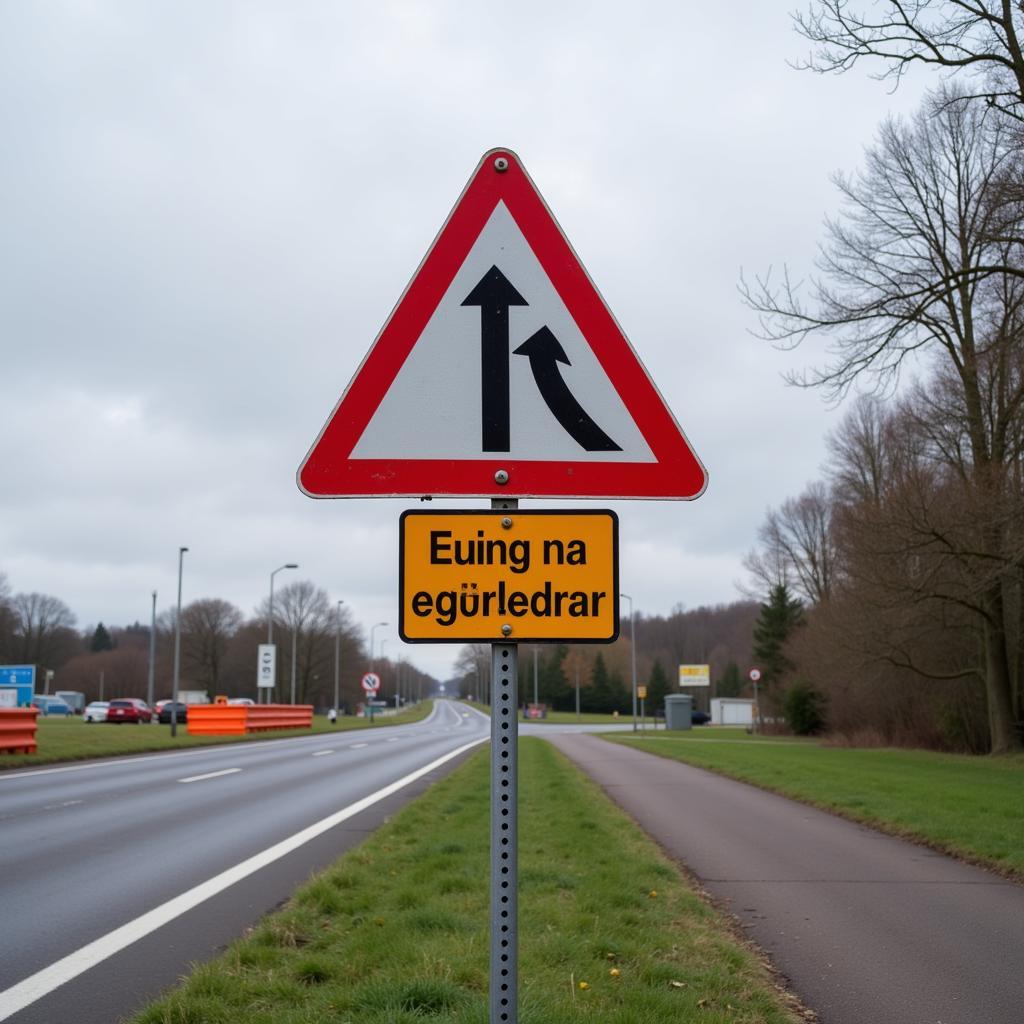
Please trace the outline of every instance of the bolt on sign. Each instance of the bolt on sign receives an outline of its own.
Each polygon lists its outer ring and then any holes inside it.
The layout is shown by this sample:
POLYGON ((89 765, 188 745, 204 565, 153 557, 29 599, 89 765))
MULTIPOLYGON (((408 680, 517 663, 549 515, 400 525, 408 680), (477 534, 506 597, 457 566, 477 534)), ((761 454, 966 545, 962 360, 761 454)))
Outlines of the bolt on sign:
POLYGON ((531 642, 611 643, 618 634, 618 518, 612 511, 430 511, 407 511, 401 516, 399 636, 410 643, 531 642))

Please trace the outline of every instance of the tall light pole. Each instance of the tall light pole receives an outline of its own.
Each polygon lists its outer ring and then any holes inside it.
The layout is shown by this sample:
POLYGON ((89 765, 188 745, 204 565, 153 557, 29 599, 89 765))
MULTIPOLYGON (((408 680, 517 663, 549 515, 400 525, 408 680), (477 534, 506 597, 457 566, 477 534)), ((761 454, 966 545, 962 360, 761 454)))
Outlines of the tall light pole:
POLYGON ((291 648, 291 675, 290 698, 290 702, 293 706, 296 701, 296 671, 297 661, 296 657, 297 649, 297 631, 298 627, 297 622, 293 624, 291 648))
MULTIPOLYGON (((389 638, 384 638, 381 643, 380 650, 380 658, 382 662, 386 659, 384 653, 386 645, 389 641, 389 638)), ((396 689, 395 700, 395 708, 398 709, 398 702, 397 691, 396 689)), ((381 681, 381 689, 382 695, 384 690, 383 683, 383 678, 381 681)))
POLYGON ((152 708, 154 703, 155 671, 156 615, 157 591, 153 590, 152 595, 152 602, 151 625, 149 648, 149 658, 147 688, 147 704, 152 708))
POLYGON ((339 708, 340 663, 341 619, 341 607, 344 602, 339 599, 336 606, 335 623, 334 687, 334 707, 335 715, 337 715, 339 708))
POLYGON ((620 597, 628 601, 630 606, 631 657, 632 691, 632 728, 635 733, 637 730, 637 692, 636 659, 635 626, 633 600, 629 595, 620 592, 620 597))
POLYGON ((375 664, 374 654, 375 644, 374 636, 376 628, 385 627, 390 624, 386 622, 379 622, 371 627, 370 634, 370 670, 373 671, 375 664))
POLYGON ((176 620, 175 627, 175 641, 171 706, 171 736, 176 738, 176 729, 178 714, 177 708, 180 662, 181 608, 183 556, 189 549, 185 547, 179 547, 179 561, 176 620))
MULTIPOLYGON (((270 586, 268 610, 268 634, 267 645, 273 645, 273 628, 274 582, 274 578, 277 573, 286 569, 297 569, 299 566, 295 563, 287 563, 272 571, 270 575, 270 586)), ((274 652, 275 676, 276 682, 276 649, 274 652)), ((268 693, 266 703, 270 702, 268 693)))

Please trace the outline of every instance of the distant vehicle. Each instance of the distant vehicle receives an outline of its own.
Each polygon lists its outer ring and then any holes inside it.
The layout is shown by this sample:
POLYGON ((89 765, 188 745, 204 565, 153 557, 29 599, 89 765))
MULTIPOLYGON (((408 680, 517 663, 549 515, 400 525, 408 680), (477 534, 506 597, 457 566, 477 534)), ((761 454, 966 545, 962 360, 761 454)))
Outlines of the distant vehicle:
POLYGON ((691 721, 692 725, 705 725, 711 722, 711 715, 706 712, 698 710, 691 710, 691 721))
POLYGON ((69 716, 73 714, 71 707, 64 701, 56 696, 44 695, 33 695, 31 704, 38 709, 40 714, 44 716, 69 716))
POLYGON ((184 723, 187 719, 187 713, 188 705, 180 701, 176 704, 172 701, 168 700, 160 702, 161 706, 157 715, 157 719, 160 724, 171 724, 172 714, 177 723, 184 723))
POLYGON ((230 705, 236 705, 255 706, 255 701, 250 698, 231 698, 226 702, 230 705))
POLYGON ((65 701, 75 714, 82 714, 86 703, 85 697, 84 693, 77 691, 55 691, 54 696, 65 701))
POLYGON ((93 701, 86 706, 83 713, 83 718, 86 723, 103 722, 107 721, 107 713, 109 706, 109 702, 103 701, 93 701))
POLYGON ((133 698, 121 698, 110 701, 107 713, 107 722, 116 724, 130 722, 137 724, 141 722, 150 722, 152 718, 152 711, 141 699, 133 698))

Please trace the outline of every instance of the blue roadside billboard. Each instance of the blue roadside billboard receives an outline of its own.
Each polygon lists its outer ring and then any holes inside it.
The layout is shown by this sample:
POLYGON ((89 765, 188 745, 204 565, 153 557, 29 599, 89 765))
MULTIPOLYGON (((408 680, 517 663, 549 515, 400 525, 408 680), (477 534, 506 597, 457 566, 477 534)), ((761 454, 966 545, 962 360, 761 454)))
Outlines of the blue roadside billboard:
POLYGON ((13 666, 0 666, 0 692, 8 691, 5 695, 8 701, 0 701, 0 707, 10 701, 9 691, 15 691, 13 707, 29 707, 35 689, 36 669, 35 665, 15 665, 13 666))

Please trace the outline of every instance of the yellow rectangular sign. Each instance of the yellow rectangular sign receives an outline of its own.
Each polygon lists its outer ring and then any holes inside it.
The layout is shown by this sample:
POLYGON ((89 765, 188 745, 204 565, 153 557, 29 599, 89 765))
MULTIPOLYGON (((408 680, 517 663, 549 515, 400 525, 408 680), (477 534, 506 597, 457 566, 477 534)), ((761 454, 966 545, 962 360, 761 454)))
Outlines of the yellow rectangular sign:
POLYGON ((399 636, 410 643, 534 642, 611 643, 617 638, 619 618, 618 569, 618 519, 613 511, 481 511, 434 510, 403 512, 400 530, 400 591, 399 636))

